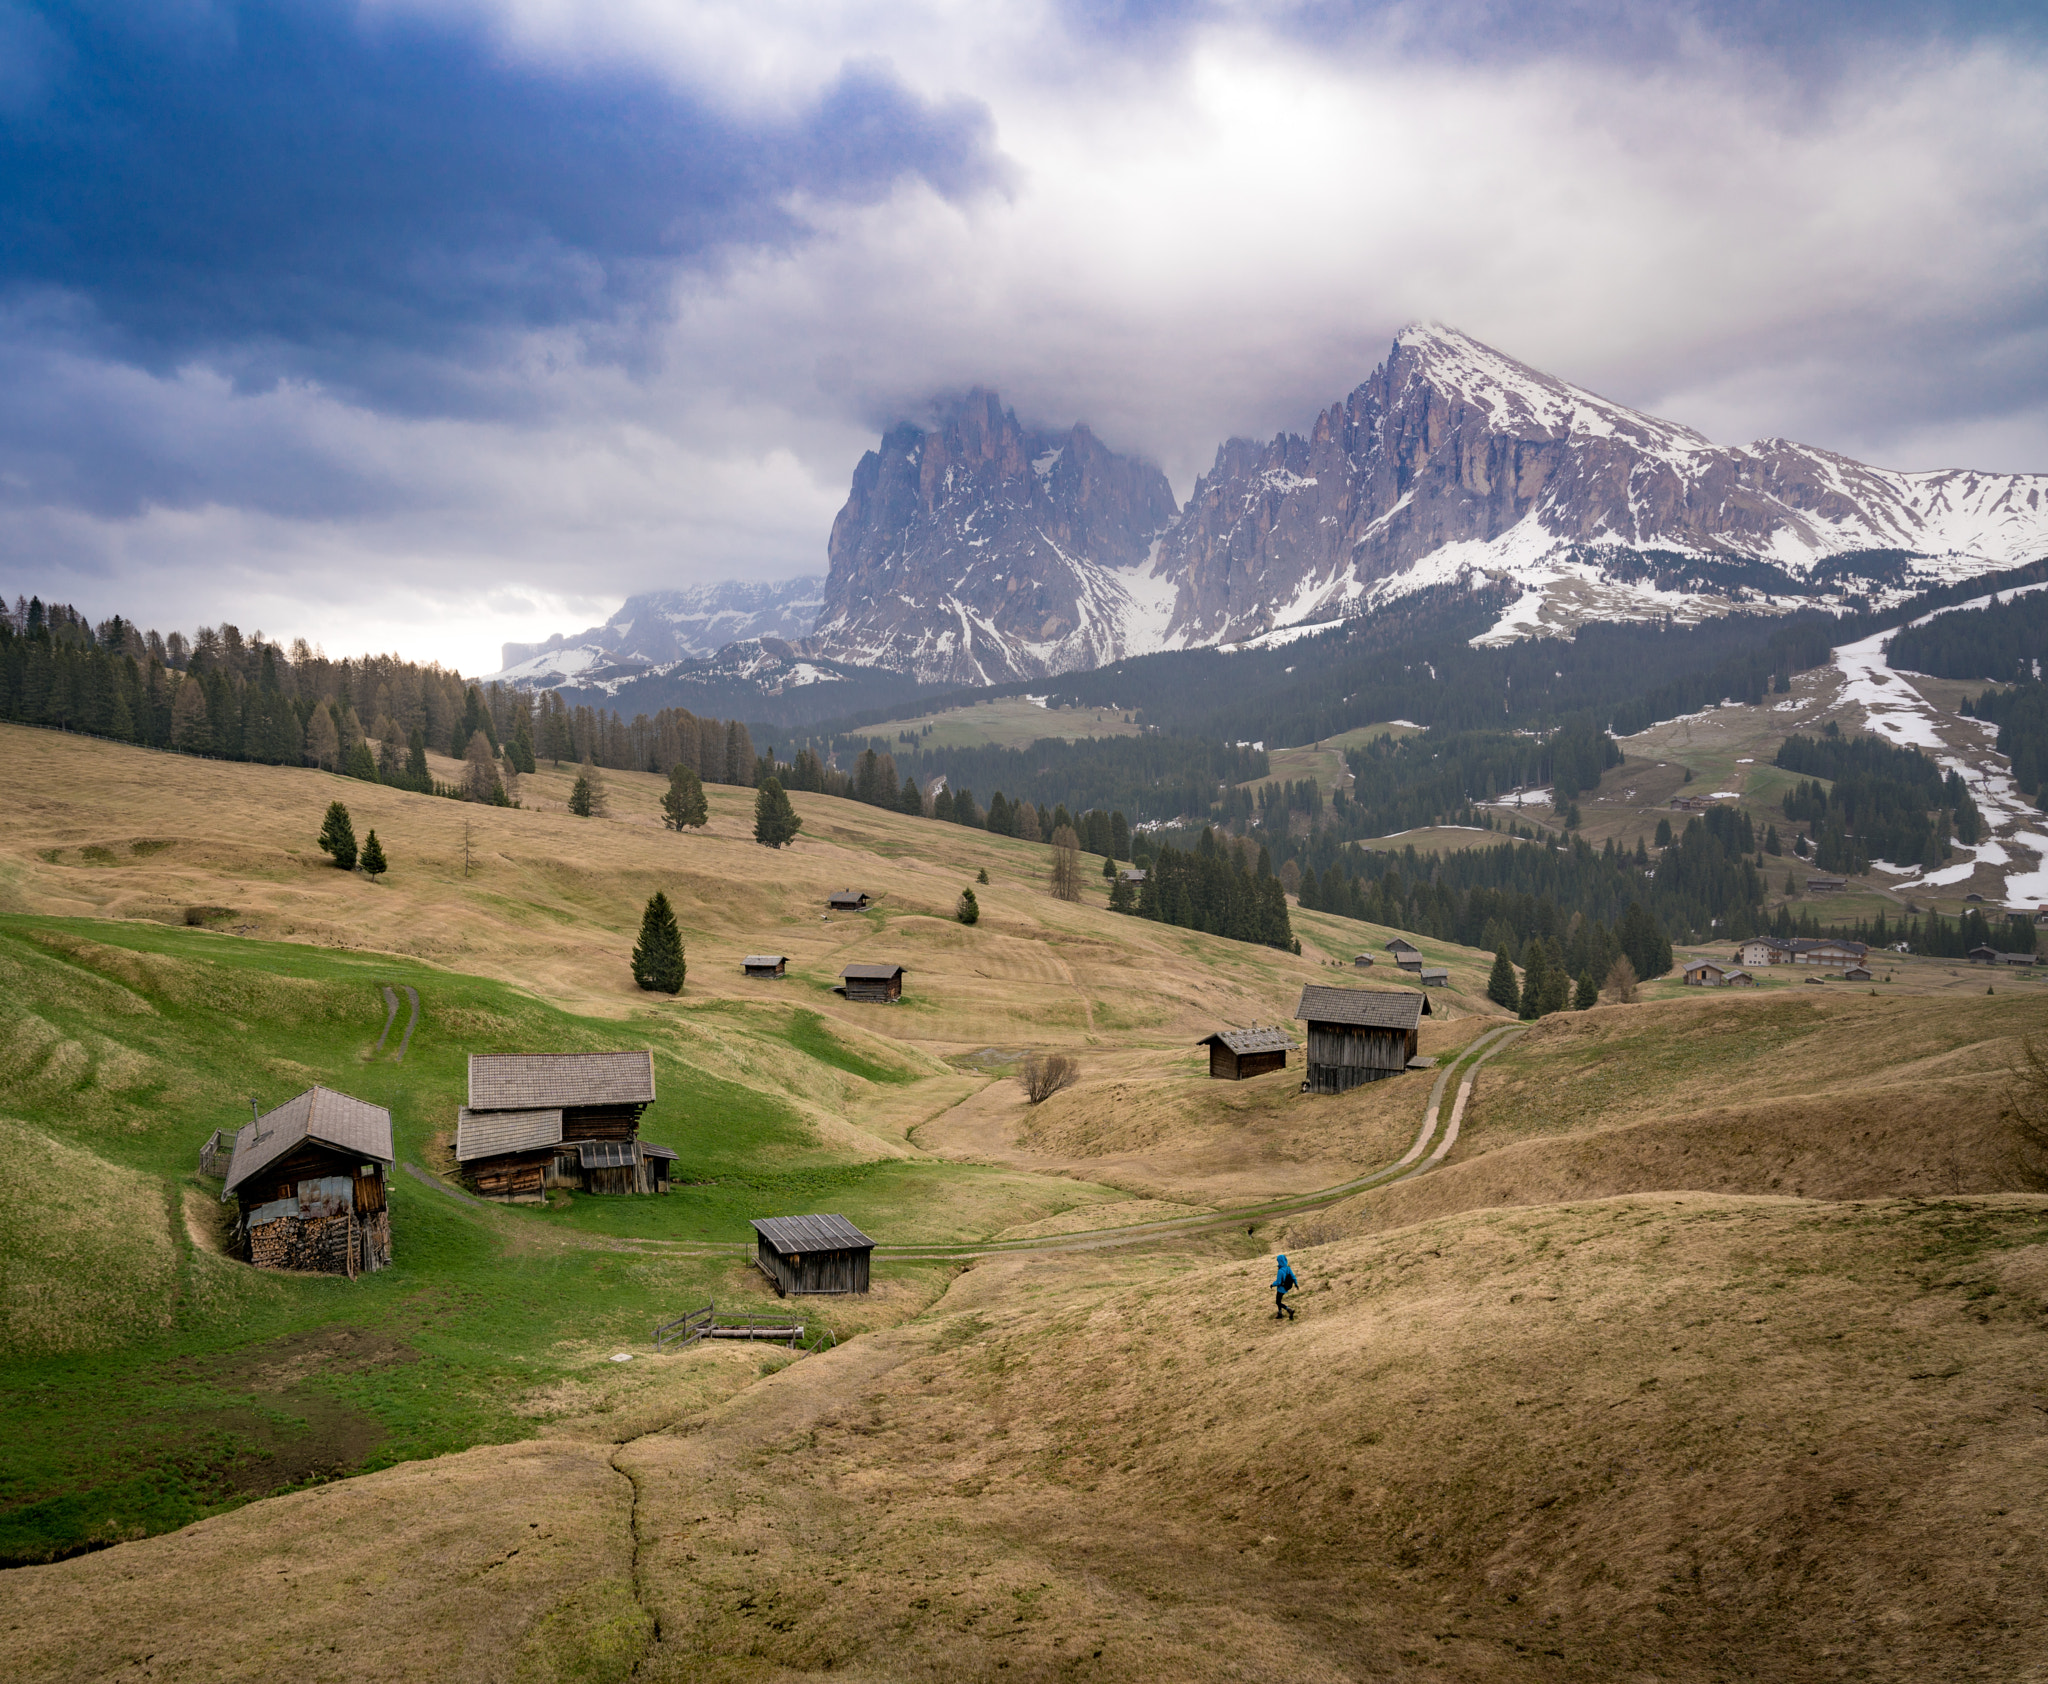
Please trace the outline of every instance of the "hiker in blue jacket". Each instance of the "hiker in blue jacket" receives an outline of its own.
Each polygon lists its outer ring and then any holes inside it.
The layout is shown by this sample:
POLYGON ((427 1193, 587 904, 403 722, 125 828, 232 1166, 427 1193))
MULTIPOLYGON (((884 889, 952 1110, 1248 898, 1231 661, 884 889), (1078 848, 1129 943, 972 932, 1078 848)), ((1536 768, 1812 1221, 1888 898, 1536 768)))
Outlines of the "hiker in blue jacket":
POLYGON ((1277 1275, 1272 1285, 1275 1292, 1276 1305, 1275 1320, 1284 1315, 1289 1321, 1295 1318, 1295 1312, 1286 1302, 1286 1295, 1298 1286, 1298 1280, 1285 1254, 1279 1254, 1277 1260, 1277 1275))

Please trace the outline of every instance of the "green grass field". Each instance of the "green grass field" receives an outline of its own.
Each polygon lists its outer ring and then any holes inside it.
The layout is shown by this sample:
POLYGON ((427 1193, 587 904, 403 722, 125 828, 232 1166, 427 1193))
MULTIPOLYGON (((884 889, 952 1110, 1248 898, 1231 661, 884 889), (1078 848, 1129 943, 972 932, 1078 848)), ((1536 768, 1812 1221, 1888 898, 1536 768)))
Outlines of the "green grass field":
POLYGON ((993 699, 916 718, 886 722, 863 728, 862 735, 895 741, 900 732, 917 734, 920 746, 929 749, 987 746, 1022 748, 1044 738, 1076 739, 1141 735, 1143 728, 1128 721, 1121 711, 1096 708, 1047 708, 1020 696, 993 699))
MULTIPOLYGON (((34 1560, 160 1530, 299 1482, 529 1435, 578 1401, 612 1350, 646 1351, 654 1323, 696 1303, 763 1295, 741 1256, 749 1217, 830 1208, 891 1239, 964 1240, 1119 1194, 1083 1183, 931 1160, 852 1160, 846 1147, 826 1147, 775 1092, 715 1076, 690 1060, 705 1025, 673 1012, 624 1021, 577 1018, 509 986, 384 956, 239 939, 156 924, 0 917, 0 1121, 14 1197, 0 1198, 0 1257, 7 1279, 0 1399, 0 1561, 34 1560), (391 1183, 395 1266, 360 1280, 254 1272, 217 1254, 220 1185, 196 1174, 200 1142, 318 1081, 390 1108, 399 1163, 443 1170, 470 1051, 653 1047, 660 1096, 643 1130, 679 1151, 675 1192, 660 1200, 556 1194, 547 1208, 483 1208, 395 1168, 391 1183), (393 1061, 404 1015, 380 1056, 384 984, 417 988, 423 1017, 402 1065, 393 1061), (636 1242, 731 1242, 730 1253, 684 1256, 636 1242)), ((716 1002, 722 1047, 743 1036, 818 1073, 895 1086, 917 1077, 848 1046, 816 1013, 716 1002)), ((882 1263, 903 1309, 935 1294, 950 1270, 882 1263)), ((847 1320, 895 1313, 887 1296, 847 1320)))

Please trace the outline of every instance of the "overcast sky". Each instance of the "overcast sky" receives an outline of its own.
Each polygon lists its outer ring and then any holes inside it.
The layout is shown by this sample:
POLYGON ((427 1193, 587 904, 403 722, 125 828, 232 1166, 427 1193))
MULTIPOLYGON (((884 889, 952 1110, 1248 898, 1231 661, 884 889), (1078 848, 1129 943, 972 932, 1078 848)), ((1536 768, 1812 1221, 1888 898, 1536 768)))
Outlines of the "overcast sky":
POLYGON ((1298 427, 1369 374, 1404 321, 1442 319, 1536 365, 1729 442, 1786 435, 1890 466, 2048 470, 2048 39, 2033 5, 1731 4, 1123 5, 623 0, 99 0, 0 4, 0 587, 182 629, 225 619, 348 654, 370 646, 490 671, 503 641, 589 625, 632 591, 701 580, 823 573, 827 532, 857 458, 882 426, 970 383, 993 384, 1029 423, 1089 421, 1108 444, 1159 460, 1182 498, 1223 437, 1298 427))

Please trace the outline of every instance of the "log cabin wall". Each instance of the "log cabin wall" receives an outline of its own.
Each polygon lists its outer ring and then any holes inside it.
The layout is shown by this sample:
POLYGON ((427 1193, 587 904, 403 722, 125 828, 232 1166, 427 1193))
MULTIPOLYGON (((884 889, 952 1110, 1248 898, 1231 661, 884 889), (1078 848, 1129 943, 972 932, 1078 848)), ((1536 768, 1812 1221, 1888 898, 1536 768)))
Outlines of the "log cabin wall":
POLYGON ((381 1164, 364 1165, 358 1157, 311 1140, 256 1175, 238 1191, 237 1250, 254 1266, 353 1275, 385 1268, 393 1261, 387 1191, 381 1164))
POLYGON ((1356 1085, 1401 1074, 1414 1054, 1417 1037, 1414 1032, 1322 1022, 1309 1022, 1307 1040, 1307 1079, 1310 1092, 1330 1094, 1345 1092, 1356 1085))
POLYGON ((589 1139, 596 1140, 628 1140, 634 1137, 642 1106, 634 1104, 562 1107, 562 1136, 565 1141, 589 1139))

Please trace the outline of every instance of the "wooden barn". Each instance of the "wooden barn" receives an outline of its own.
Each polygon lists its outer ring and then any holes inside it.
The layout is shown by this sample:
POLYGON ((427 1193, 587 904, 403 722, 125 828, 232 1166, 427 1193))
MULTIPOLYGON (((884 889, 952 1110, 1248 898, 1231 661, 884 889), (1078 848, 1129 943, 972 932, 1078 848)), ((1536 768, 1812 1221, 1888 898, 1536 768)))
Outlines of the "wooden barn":
POLYGON ((392 1259, 387 1176, 394 1159, 390 1114, 385 1109, 317 1085, 241 1128, 237 1135, 221 1198, 234 1197, 240 1205, 234 1240, 237 1253, 258 1267, 317 1271, 355 1276, 387 1267, 392 1259))
POLYGON ((869 1290, 871 1253, 876 1243, 842 1216, 826 1214, 752 1220, 757 1236, 756 1263, 775 1285, 778 1296, 802 1295, 864 1294, 869 1290))
POLYGON ((1425 967, 1419 968, 1419 980, 1424 988, 1448 988, 1450 984, 1450 974, 1447 967, 1425 967))
POLYGON ((1410 957, 1420 961, 1420 949, 1402 937, 1395 936, 1383 945, 1384 950, 1396 956, 1397 962, 1402 962, 1410 957))
POLYGON ((1360 1084, 1401 1074, 1418 1055, 1419 1017, 1434 1014, 1426 994, 1411 991, 1346 989, 1320 985, 1305 985, 1295 1017, 1308 1024, 1305 1091, 1327 1094, 1340 1093, 1360 1084))
POLYGON ((1755 979, 1746 970, 1734 969, 1726 973, 1723 980, 1725 985, 1731 987, 1756 987, 1755 979))
POLYGON ((1723 967, 1701 958, 1686 966, 1680 974, 1684 985, 1716 987, 1724 985, 1727 974, 1723 967))
POLYGON ((1873 972, 1865 966, 1853 966, 1844 972, 1844 979, 1854 982, 1868 982, 1873 980, 1873 972))
POLYGON ((828 896, 828 905, 832 910, 850 911, 865 910, 871 903, 871 897, 865 892, 849 888, 834 892, 828 896))
POLYGON ((1197 1044, 1209 1048, 1209 1074, 1212 1079, 1240 1080, 1284 1069, 1288 1053, 1295 1045, 1284 1030, 1254 1026, 1248 1029, 1216 1032, 1197 1044))
POLYGON ((782 955, 748 955, 743 958, 743 972, 748 978, 771 979, 784 978, 787 974, 787 957, 782 955))
POLYGON ((843 969, 840 989, 847 1000, 877 1003, 895 1003, 901 1000, 904 969, 901 965, 873 964, 852 964, 843 969))
POLYGON ((506 1200, 539 1200, 556 1185, 596 1193, 662 1193, 668 1190, 674 1151, 638 1140, 639 1118, 656 1096, 650 1051, 581 1054, 473 1055, 469 1061, 469 1103, 458 1114, 456 1156, 465 1180, 480 1196, 506 1200))
POLYGON ((1354 968, 1361 970, 1371 969, 1375 962, 1374 957, 1368 953, 1357 953, 1354 958, 1354 968))

